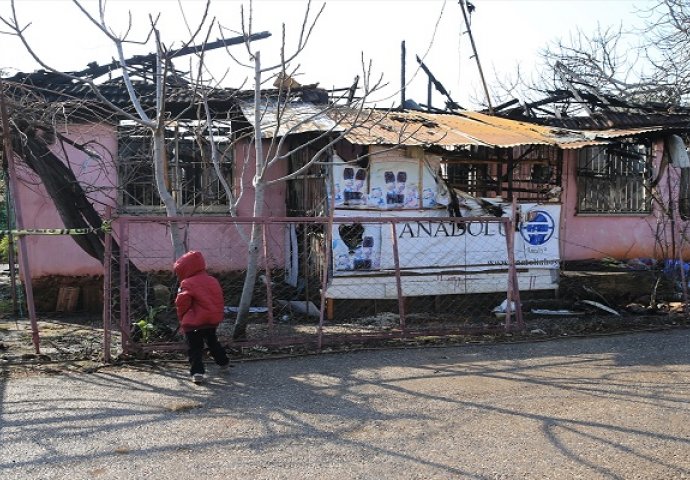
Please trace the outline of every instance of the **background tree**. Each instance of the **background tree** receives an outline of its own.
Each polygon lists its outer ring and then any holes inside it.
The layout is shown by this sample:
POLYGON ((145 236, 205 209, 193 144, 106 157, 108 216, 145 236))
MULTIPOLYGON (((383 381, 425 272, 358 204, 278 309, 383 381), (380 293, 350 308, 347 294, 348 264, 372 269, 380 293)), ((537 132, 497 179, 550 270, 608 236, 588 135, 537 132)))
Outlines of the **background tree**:
POLYGON ((524 104, 534 103, 557 92, 571 92, 570 99, 561 102, 557 110, 552 110, 552 115, 566 114, 575 115, 588 112, 582 108, 583 102, 571 93, 575 91, 602 98, 616 98, 624 101, 628 104, 687 105, 690 90, 690 0, 657 0, 648 7, 637 12, 643 26, 634 28, 621 25, 617 27, 600 27, 594 32, 575 31, 567 37, 556 40, 541 52, 541 66, 535 76, 527 78, 518 73, 509 79, 497 80, 495 91, 500 95, 499 102, 517 98, 524 104))
MULTIPOLYGON (((129 39, 133 21, 130 14, 129 28, 122 34, 116 34, 107 23, 106 1, 99 0, 95 16, 79 0, 73 0, 73 4, 83 13, 84 17, 112 42, 117 54, 117 63, 122 82, 128 93, 131 108, 124 108, 114 102, 101 91, 102 87, 95 79, 87 75, 80 75, 76 72, 63 72, 53 67, 34 51, 26 35, 29 24, 20 22, 17 13, 15 0, 11 0, 11 14, 0 19, 13 35, 18 37, 34 60, 45 70, 74 83, 88 86, 98 102, 108 110, 122 119, 127 119, 147 129, 151 134, 153 145, 153 154, 152 159, 157 190, 160 198, 164 205, 167 216, 174 217, 179 214, 177 206, 166 184, 165 171, 165 127, 170 121, 166 107, 166 93, 167 81, 171 66, 172 53, 162 41, 157 26, 157 18, 149 17, 149 26, 142 39, 129 39), (153 111, 146 109, 132 79, 133 71, 125 54, 125 47, 129 44, 141 45, 152 44, 155 52, 151 62, 155 92, 155 107, 153 111)), ((208 10, 211 2, 207 0, 202 18, 188 40, 183 44, 183 48, 189 46, 206 30, 215 26, 215 19, 208 20, 208 10)), ((183 235, 179 226, 173 223, 170 228, 171 240, 176 258, 184 253, 183 235)), ((58 208, 68 228, 72 226, 70 219, 58 208)), ((38 155, 46 155, 45 150, 38 155)), ((33 144, 32 147, 38 148, 38 144, 33 144)), ((25 155, 32 152, 24 150, 25 155)))

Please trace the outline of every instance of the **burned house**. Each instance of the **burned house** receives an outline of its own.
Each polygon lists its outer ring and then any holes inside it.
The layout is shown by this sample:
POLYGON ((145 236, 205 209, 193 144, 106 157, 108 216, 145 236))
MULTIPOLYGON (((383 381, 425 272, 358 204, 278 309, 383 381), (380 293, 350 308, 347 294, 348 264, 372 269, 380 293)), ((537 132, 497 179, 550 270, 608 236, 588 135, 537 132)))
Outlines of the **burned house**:
MULTIPOLYGON (((297 87, 287 98, 278 91, 264 91, 260 122, 265 125, 265 152, 277 147, 293 153, 271 167, 270 179, 287 178, 267 188, 263 221, 282 219, 269 227, 267 254, 271 268, 283 271, 282 281, 296 289, 318 294, 326 271, 325 296, 329 299, 383 299, 506 291, 506 264, 517 264, 519 290, 553 291, 558 288, 561 265, 569 262, 607 258, 664 260, 684 257, 685 212, 679 210, 684 162, 681 155, 668 155, 670 142, 686 131, 687 114, 636 114, 625 117, 636 122, 548 121, 499 110, 502 116, 470 111, 445 112, 353 110, 330 103, 329 93, 313 86, 297 87), (321 225, 291 222, 291 218, 321 218, 321 225), (515 258, 511 260, 506 237, 510 237, 515 258), (336 136, 340 139, 330 149, 323 146, 336 136)), ((167 271, 173 259, 165 244, 169 226, 160 216, 164 213, 155 185, 149 133, 97 108, 98 103, 85 88, 58 82, 51 77, 38 74, 10 80, 16 99, 36 95, 36 101, 64 106, 77 99, 81 102, 57 127, 64 141, 48 145, 49 153, 67 167, 98 218, 105 218, 106 206, 113 212, 113 232, 120 243, 118 223, 128 216, 148 218, 127 235, 141 239, 138 270, 167 271)), ((250 92, 215 91, 208 100, 214 117, 211 125, 189 113, 194 102, 187 88, 170 88, 168 106, 174 119, 167 126, 168 151, 165 175, 181 215, 195 219, 215 217, 216 221, 193 231, 197 238, 207 238, 201 247, 218 250, 209 267, 217 271, 244 271, 247 259, 240 234, 231 229, 233 218, 250 219, 253 214, 252 129, 256 122, 250 92), (219 169, 208 160, 211 138, 221 154, 219 169)), ((31 236, 28 243, 31 275, 38 279, 92 278, 97 282, 103 271, 103 259, 69 237, 51 238, 31 236)), ((44 179, 35 169, 21 169, 18 193, 24 209, 25 228, 98 227, 66 213, 73 205, 51 204, 44 179)), ((122 85, 114 83, 103 90, 112 99, 127 104, 122 85)), ((150 85, 140 84, 144 96, 150 85)))
MULTIPOLYGON (((671 226, 682 229, 686 215, 678 210, 682 167, 668 149, 686 130, 687 115, 637 116, 637 123, 616 125, 572 124, 552 125, 465 111, 444 114, 415 111, 377 112, 367 127, 357 127, 348 132, 325 167, 314 168, 305 178, 293 181, 287 207, 295 215, 330 215, 337 219, 332 229, 331 273, 326 295, 330 298, 391 298, 400 294, 394 273, 391 235, 379 219, 399 217, 424 217, 447 220, 433 225, 399 223, 396 241, 400 250, 401 287, 405 295, 446 295, 500 291, 505 288, 506 238, 501 223, 489 223, 491 218, 512 216, 512 202, 516 202, 514 247, 520 290, 557 290, 562 266, 605 259, 643 262, 647 265, 684 255, 686 245, 671 226), (459 228, 452 218, 475 218, 459 228)), ((304 142, 305 132, 292 141, 304 142)), ((319 132, 324 127, 314 124, 310 127, 319 132)))

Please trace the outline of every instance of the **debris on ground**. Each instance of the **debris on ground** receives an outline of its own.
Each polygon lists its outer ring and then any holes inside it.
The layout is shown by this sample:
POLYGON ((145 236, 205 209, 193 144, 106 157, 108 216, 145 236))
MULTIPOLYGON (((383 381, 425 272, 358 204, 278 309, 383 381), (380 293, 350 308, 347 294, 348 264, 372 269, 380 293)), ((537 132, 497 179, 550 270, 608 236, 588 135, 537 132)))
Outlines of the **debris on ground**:
MULTIPOLYGON (((218 334, 234 361, 289 355, 316 353, 318 344, 323 352, 338 352, 367 348, 409 347, 452 344, 532 341, 569 336, 610 334, 631 331, 685 327, 690 326, 686 305, 676 299, 677 291, 652 270, 650 264, 641 261, 613 267, 616 271, 593 272, 585 271, 564 272, 559 298, 533 298, 525 294, 521 306, 525 325, 511 325, 510 331, 506 330, 505 321, 499 314, 507 309, 507 300, 491 310, 496 303, 487 305, 484 316, 477 316, 461 309, 453 312, 433 313, 406 312, 404 330, 397 312, 380 312, 319 324, 319 319, 305 313, 301 315, 286 304, 275 309, 273 325, 267 322, 266 308, 249 313, 248 342, 232 342, 233 324, 231 313, 218 329, 218 334), (272 344, 262 343, 267 339, 279 339, 272 344), (322 332, 324 343, 317 339, 322 332)), ((78 313, 41 313, 38 322, 40 337, 40 354, 35 351, 29 319, 7 313, 0 313, 0 376, 19 369, 25 372, 59 373, 66 371, 95 372, 104 365, 103 340, 105 333, 101 315, 78 313)), ((150 347, 142 354, 122 355, 120 332, 115 326, 107 333, 112 337, 111 364, 129 366, 145 362, 150 366, 156 361, 186 361, 183 338, 177 331, 174 316, 161 323, 148 340, 161 343, 162 348, 150 347)))

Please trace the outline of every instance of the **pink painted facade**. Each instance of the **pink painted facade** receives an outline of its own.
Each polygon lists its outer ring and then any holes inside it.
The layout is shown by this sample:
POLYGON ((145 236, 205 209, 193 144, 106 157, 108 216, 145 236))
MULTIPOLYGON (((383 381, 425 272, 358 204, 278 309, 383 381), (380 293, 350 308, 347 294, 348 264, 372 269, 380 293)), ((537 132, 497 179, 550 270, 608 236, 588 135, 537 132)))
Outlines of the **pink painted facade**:
MULTIPOLYGON (((107 205, 112 206, 114 212, 117 201, 117 133, 115 127, 106 125, 69 126, 65 134, 76 143, 84 144, 89 142, 101 158, 96 159, 68 145, 62 153, 61 147, 53 146, 52 151, 63 160, 67 157, 71 167, 80 183, 88 188, 87 195, 99 213, 104 213, 107 205)), ((70 237, 62 235, 27 235, 29 265, 33 277, 56 275, 76 276, 101 275, 103 271, 101 263, 83 252, 70 237)), ((188 248, 208 251, 209 268, 219 270, 245 269, 247 252, 244 238, 248 238, 249 226, 242 228, 244 235, 238 233, 238 228, 228 224, 209 223, 191 226, 188 233, 188 248)), ((133 223, 128 224, 127 236, 133 261, 141 270, 169 270, 174 260, 170 244, 168 228, 164 223, 133 223)), ((28 168, 19 168, 19 199, 21 203, 25 228, 65 228, 58 213, 40 181, 28 168)), ((238 208, 238 216, 249 217, 253 215, 253 179, 255 168, 254 150, 245 144, 236 147, 236 159, 247 159, 244 170, 235 172, 236 189, 243 192, 238 208)), ((264 216, 285 216, 285 182, 280 182, 266 189, 264 216)), ((274 263, 282 264, 283 227, 272 227, 267 233, 274 263)), ((268 179, 279 178, 285 174, 286 164, 282 162, 269 169, 268 179)), ((113 224, 113 236, 117 242, 122 228, 116 220, 113 224)))
MULTIPOLYGON (((560 224, 560 259, 568 261, 612 257, 618 259, 661 257, 669 251, 672 242, 669 228, 664 222, 657 203, 649 215, 581 215, 577 214, 576 150, 565 150, 564 155, 562 206, 560 224)), ((117 172, 115 165, 117 146, 117 133, 115 127, 106 125, 69 126, 67 135, 77 143, 91 143, 102 159, 96 159, 70 146, 65 147, 73 171, 82 184, 89 186, 89 197, 98 211, 103 212, 107 204, 115 207, 117 200, 117 172)), ((102 264, 87 255, 68 236, 28 236, 29 262, 33 276, 62 275, 77 276, 102 274, 102 264)), ((236 226, 229 223, 194 224, 188 231, 188 248, 204 251, 211 270, 242 270, 246 265, 249 225, 236 226)), ((174 260, 167 227, 164 222, 131 222, 127 233, 132 261, 142 270, 168 270, 174 260)), ((40 182, 24 168, 20 170, 20 197, 26 228, 64 228, 60 218, 40 182)), ((246 143, 236 146, 235 190, 242 195, 238 207, 238 217, 253 217, 254 188, 252 183, 255 170, 254 149, 246 143)), ((286 183, 278 182, 267 189, 264 207, 264 217, 284 217, 286 213, 286 183)), ((282 226, 270 226, 266 233, 273 266, 283 266, 285 251, 285 235, 282 226)), ((286 174, 287 162, 279 162, 271 168, 268 179, 276 179, 286 174)), ((655 144, 655 170, 659 171, 663 142, 655 144)), ((668 197, 667 181, 661 180, 658 193, 662 197, 668 197)), ((117 221, 113 226, 114 238, 119 242, 120 228, 117 221)), ((676 168, 668 167, 667 174, 674 178, 679 174, 676 168)), ((65 158, 57 146, 53 150, 59 157, 65 158)), ((385 153, 384 157, 394 158, 395 153, 385 153)))
MULTIPOLYGON (((649 258, 666 258, 672 247, 670 223, 664 216, 659 202, 653 202, 651 214, 644 215, 590 215, 577 213, 577 152, 573 150, 565 150, 564 157, 562 207, 560 220, 561 258, 566 261, 596 259, 607 257, 618 259, 649 258)), ((658 197, 667 204, 669 195, 669 184, 677 186, 679 170, 671 165, 665 170, 656 190, 658 197)), ((663 150, 663 141, 654 143, 653 152, 654 177, 660 172, 663 150)), ((684 223, 677 225, 676 239, 680 228, 686 227, 684 223)), ((678 197, 674 188, 674 199, 678 197)), ((684 252, 687 259, 690 252, 684 252)))
MULTIPOLYGON (((115 206, 116 190, 116 172, 112 165, 117 151, 117 135, 114 127, 106 125, 71 125, 64 133, 76 143, 84 144, 89 142, 92 149, 97 152, 101 159, 91 157, 69 145, 64 146, 65 154, 54 144, 51 149, 57 156, 64 159, 66 153, 70 160, 70 166, 78 180, 84 185, 93 186, 89 190, 88 196, 98 211, 103 212, 106 205, 115 206)), ((42 235, 31 235, 27 237, 29 264, 32 276, 37 277, 48 275, 72 275, 76 276, 102 274, 102 266, 99 261, 85 254, 72 239, 63 235, 46 236, 42 235)), ((52 201, 35 175, 20 163, 18 170, 19 182, 19 195, 25 228, 65 228, 52 201)))

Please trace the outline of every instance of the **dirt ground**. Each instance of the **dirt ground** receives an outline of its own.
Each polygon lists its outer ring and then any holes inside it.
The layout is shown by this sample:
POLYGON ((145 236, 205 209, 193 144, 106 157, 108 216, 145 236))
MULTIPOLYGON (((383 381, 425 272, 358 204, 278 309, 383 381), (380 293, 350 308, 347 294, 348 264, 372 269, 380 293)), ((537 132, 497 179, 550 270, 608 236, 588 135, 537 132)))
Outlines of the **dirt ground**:
MULTIPOLYGON (((654 315, 627 314, 619 316, 607 315, 568 317, 542 317, 527 315, 524 330, 507 332, 500 327, 490 331, 480 328, 477 332, 442 336, 423 335, 406 338, 379 338, 367 340, 363 335, 387 331, 377 324, 372 331, 371 323, 325 326, 334 341, 324 347, 324 353, 377 348, 397 348, 439 345, 532 342, 561 337, 592 336, 638 331, 665 330, 690 326, 690 318, 685 313, 662 312, 654 315)), ((32 329, 28 319, 18 319, 6 314, 0 321, 0 376, 34 373, 54 373, 74 371, 93 372, 104 366, 103 355, 103 330, 102 319, 95 315, 45 316, 39 317, 40 354, 37 354, 32 340, 32 329)), ((253 344, 234 344, 228 334, 221 331, 221 340, 234 360, 300 355, 314 352, 313 347, 286 344, 279 347, 269 347, 253 344)), ((151 351, 144 355, 124 357, 120 353, 120 334, 116 331, 112 331, 111 366, 150 361, 185 362, 184 351, 151 351)), ((306 336, 314 336, 314 324, 291 327, 293 338, 298 338, 300 330, 306 336)), ((263 330, 266 325, 253 325, 248 332, 263 330)))
MULTIPOLYGON (((351 321, 326 323, 323 332, 328 341, 323 344, 323 353, 375 348, 393 348, 425 345, 528 342, 570 336, 591 336, 636 331, 662 330, 690 326, 690 317, 678 300, 659 301, 653 309, 643 306, 649 299, 633 302, 623 299, 617 303, 611 302, 618 315, 602 309, 603 303, 592 305, 563 298, 559 300, 523 299, 524 329, 506 331, 502 320, 493 317, 459 321, 451 315, 406 315, 409 336, 400 335, 398 315, 389 313, 361 317, 351 321)), ((40 351, 37 355, 32 339, 32 327, 26 316, 10 313, 8 269, 0 269, 0 298, 6 313, 0 312, 0 375, 32 372, 95 371, 104 366, 103 340, 104 336, 103 320, 100 314, 74 313, 40 313, 38 320, 40 351)), ((248 342, 236 343, 232 341, 232 319, 228 318, 219 329, 219 336, 234 360, 315 353, 316 319, 286 323, 277 322, 273 334, 280 342, 264 342, 268 338, 266 321, 258 316, 248 330, 248 342)), ((146 354, 122 356, 120 333, 114 328, 111 333, 111 365, 121 365, 137 361, 185 361, 182 339, 179 335, 168 337, 177 344, 162 344, 161 349, 147 343, 146 354)), ((617 275, 598 277, 599 284, 592 283, 592 276, 587 276, 588 284, 612 296, 612 287, 630 291, 635 282, 634 278, 627 284, 617 275)), ((571 291, 582 288, 568 283, 571 291)), ((592 298, 604 301, 599 293, 592 298)))

